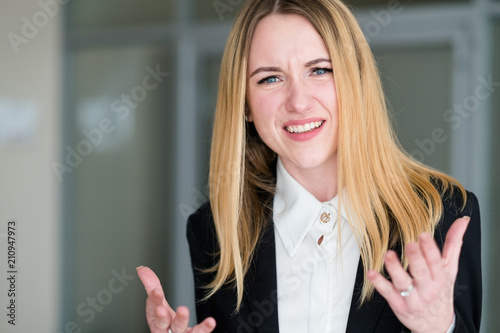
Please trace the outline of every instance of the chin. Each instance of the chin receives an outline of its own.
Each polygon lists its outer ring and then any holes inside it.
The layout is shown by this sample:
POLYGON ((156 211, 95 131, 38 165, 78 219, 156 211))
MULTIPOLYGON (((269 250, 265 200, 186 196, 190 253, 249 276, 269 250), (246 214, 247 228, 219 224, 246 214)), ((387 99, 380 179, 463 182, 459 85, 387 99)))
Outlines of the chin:
POLYGON ((327 166, 331 164, 332 169, 333 168, 337 158, 325 156, 321 156, 321 154, 306 154, 299 157, 294 158, 292 163, 298 168, 304 170, 308 170, 315 169, 327 166))

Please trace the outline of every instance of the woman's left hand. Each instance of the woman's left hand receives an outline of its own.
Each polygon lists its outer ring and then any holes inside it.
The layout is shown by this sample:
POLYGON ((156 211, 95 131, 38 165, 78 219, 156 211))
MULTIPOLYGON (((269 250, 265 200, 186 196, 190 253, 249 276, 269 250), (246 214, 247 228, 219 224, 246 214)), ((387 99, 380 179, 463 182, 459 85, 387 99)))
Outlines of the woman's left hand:
POLYGON ((410 275, 402 266, 395 251, 387 251, 385 258, 385 267, 390 276, 392 281, 388 280, 378 272, 372 270, 368 271, 367 278, 381 295, 385 298, 400 322, 415 333, 438 332, 447 332, 454 319, 454 286, 458 270, 458 265, 463 237, 467 228, 470 218, 464 217, 456 220, 448 231, 444 245, 442 254, 433 238, 427 232, 420 235, 418 242, 407 244, 406 249, 410 275))

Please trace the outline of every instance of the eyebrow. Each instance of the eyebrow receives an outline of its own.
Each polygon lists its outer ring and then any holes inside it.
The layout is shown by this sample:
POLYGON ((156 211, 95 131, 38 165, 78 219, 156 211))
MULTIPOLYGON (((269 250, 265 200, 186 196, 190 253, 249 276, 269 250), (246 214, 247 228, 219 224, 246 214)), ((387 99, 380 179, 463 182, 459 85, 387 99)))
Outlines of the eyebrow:
MULTIPOLYGON (((250 77, 252 77, 257 74, 263 72, 276 72, 281 71, 281 68, 277 67, 260 67, 251 73, 250 77)), ((322 62, 327 62, 331 63, 331 60, 326 58, 317 58, 319 59, 312 60, 306 63, 305 66, 305 67, 309 67, 322 62)))
POLYGON ((249 76, 252 77, 257 74, 261 72, 276 72, 281 71, 281 68, 277 67, 261 67, 252 72, 253 73, 249 76))
POLYGON ((308 62, 308 63, 305 64, 305 67, 309 67, 322 62, 327 62, 331 63, 331 60, 329 59, 323 58, 319 58, 314 60, 308 62))

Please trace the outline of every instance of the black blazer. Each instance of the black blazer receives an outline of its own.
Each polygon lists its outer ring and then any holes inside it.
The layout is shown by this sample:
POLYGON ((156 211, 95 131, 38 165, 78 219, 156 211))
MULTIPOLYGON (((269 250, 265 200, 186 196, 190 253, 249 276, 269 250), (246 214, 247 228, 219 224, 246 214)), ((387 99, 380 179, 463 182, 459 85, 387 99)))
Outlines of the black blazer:
MULTIPOLYGON (((236 293, 229 287, 220 290, 206 302, 199 302, 208 290, 203 287, 213 280, 213 275, 199 271, 213 266, 217 260, 215 254, 218 248, 214 225, 209 205, 205 204, 188 219, 187 232, 195 280, 195 289, 197 318, 199 322, 210 316, 216 318, 217 326, 214 332, 241 333, 255 332, 264 333, 279 333, 278 320, 276 265, 274 230, 273 223, 270 223, 259 244, 250 270, 245 279, 245 293, 240 311, 235 314, 236 293)), ((435 232, 435 239, 442 250, 446 234, 452 223, 459 217, 466 215, 470 216, 471 220, 465 235, 460 258, 458 275, 456 280, 454 301, 456 318, 455 333, 470 333, 479 331, 481 312, 482 289, 481 274, 480 225, 479 207, 475 195, 469 192, 465 210, 461 212, 459 196, 455 195, 443 201, 444 207, 444 214, 435 232)), ((360 259, 348 321, 347 332, 400 333, 410 331, 400 323, 383 297, 376 290, 373 298, 359 307, 358 303, 364 276, 363 267, 360 259)), ((304 309, 297 309, 297 316, 302 315, 304 309)))

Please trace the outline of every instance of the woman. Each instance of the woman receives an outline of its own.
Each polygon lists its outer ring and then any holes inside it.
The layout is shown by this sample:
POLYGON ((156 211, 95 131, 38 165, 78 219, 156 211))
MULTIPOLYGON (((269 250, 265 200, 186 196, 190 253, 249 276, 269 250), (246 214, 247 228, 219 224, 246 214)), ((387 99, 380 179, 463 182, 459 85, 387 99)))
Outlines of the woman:
POLYGON ((151 270, 142 266, 138 271, 148 293, 147 318, 152 332, 391 332, 478 332, 480 319, 481 287, 479 212, 476 198, 453 179, 418 163, 401 150, 393 134, 373 57, 358 25, 348 9, 338 0, 248 0, 237 17, 227 43, 222 62, 210 165, 210 201, 189 218, 187 231, 196 286, 198 326, 188 328, 188 309, 180 306, 176 313, 165 300, 159 281, 151 270))

